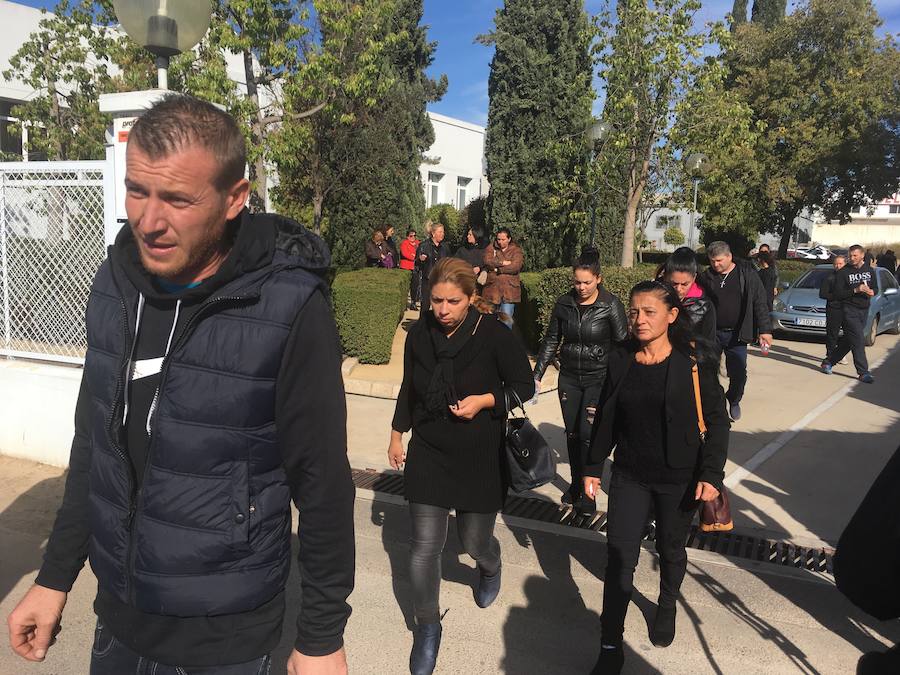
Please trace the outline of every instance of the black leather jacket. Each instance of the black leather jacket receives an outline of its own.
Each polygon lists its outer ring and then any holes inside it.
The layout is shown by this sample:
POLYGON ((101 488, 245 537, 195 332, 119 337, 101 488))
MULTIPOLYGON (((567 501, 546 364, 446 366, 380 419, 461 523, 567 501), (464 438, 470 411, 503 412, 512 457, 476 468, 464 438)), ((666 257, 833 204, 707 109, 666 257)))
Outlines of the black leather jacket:
POLYGON ((695 331, 700 336, 715 344, 717 340, 716 325, 716 314, 715 307, 710 298, 705 294, 700 297, 687 298, 682 301, 682 305, 690 318, 695 331))
POLYGON ((539 351, 534 371, 535 380, 542 378, 551 360, 559 353, 562 374, 602 383, 606 375, 609 350, 613 341, 620 342, 627 337, 628 329, 624 307, 621 302, 601 286, 599 296, 593 304, 584 308, 583 316, 579 317, 578 303, 573 290, 562 296, 556 302, 546 333, 539 351))

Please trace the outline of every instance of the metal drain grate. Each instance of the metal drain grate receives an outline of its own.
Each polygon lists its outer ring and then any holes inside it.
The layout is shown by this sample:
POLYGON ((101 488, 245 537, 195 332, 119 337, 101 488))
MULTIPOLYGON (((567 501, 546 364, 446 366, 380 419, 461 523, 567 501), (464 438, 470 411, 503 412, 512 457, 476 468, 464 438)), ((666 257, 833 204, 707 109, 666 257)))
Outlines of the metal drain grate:
MULTIPOLYGON (((693 524, 686 542, 687 547, 758 562, 767 563, 833 575, 832 559, 833 553, 832 549, 803 547, 784 542, 770 540, 736 532, 703 532, 693 524)), ((510 496, 503 511, 506 515, 605 533, 607 521, 606 513, 599 511, 593 516, 589 517, 578 514, 569 506, 561 506, 548 500, 516 496, 510 496)), ((372 470, 351 469, 356 487, 397 496, 403 496, 403 474, 383 473, 372 470)))

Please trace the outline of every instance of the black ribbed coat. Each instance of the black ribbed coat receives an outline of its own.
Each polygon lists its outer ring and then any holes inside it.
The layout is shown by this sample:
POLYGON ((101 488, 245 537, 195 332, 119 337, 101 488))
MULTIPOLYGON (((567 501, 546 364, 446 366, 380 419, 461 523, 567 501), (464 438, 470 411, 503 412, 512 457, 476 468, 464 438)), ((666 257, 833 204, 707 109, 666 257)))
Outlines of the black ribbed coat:
POLYGON ((470 422, 457 418, 451 413, 438 417, 430 416, 424 405, 424 398, 437 362, 428 326, 434 322, 433 315, 429 314, 413 326, 407 337, 404 359, 404 375, 392 424, 394 431, 405 432, 412 429, 405 469, 405 494, 408 501, 488 514, 502 508, 508 487, 505 473, 503 443, 506 392, 512 388, 524 402, 534 395, 534 386, 530 365, 524 348, 509 329, 493 315, 484 315, 475 332, 453 360, 455 387, 460 400, 470 395, 493 393, 495 408, 480 411, 470 422))

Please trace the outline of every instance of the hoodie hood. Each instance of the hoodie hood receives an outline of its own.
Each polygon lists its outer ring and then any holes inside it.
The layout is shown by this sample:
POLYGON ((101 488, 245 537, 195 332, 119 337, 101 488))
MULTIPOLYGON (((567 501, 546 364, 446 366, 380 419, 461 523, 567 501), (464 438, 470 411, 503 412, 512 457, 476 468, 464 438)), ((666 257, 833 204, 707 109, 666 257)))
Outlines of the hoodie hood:
POLYGON ((299 267, 321 276, 328 271, 331 261, 330 253, 323 240, 295 221, 275 214, 252 214, 245 208, 238 217, 226 224, 226 236, 233 242, 229 254, 217 272, 194 287, 167 293, 142 265, 138 247, 128 223, 123 226, 109 250, 110 260, 147 299, 177 299, 189 302, 203 300, 231 281, 243 275, 274 264, 276 251, 284 252, 277 264, 284 267, 299 267))

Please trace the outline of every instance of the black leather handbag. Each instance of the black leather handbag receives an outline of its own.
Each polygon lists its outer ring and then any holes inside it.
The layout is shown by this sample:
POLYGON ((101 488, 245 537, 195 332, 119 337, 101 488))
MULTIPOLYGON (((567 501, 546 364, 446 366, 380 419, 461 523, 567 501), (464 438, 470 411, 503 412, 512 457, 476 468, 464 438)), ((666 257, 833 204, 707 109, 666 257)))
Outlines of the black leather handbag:
POLYGON ((551 481, 556 475, 556 467, 552 449, 528 418, 521 400, 514 390, 508 388, 506 396, 507 417, 506 421, 505 448, 508 477, 511 489, 518 493, 537 488, 551 481), (521 409, 523 417, 509 417, 516 407, 521 409), (515 405, 510 405, 510 393, 515 399, 515 405))

